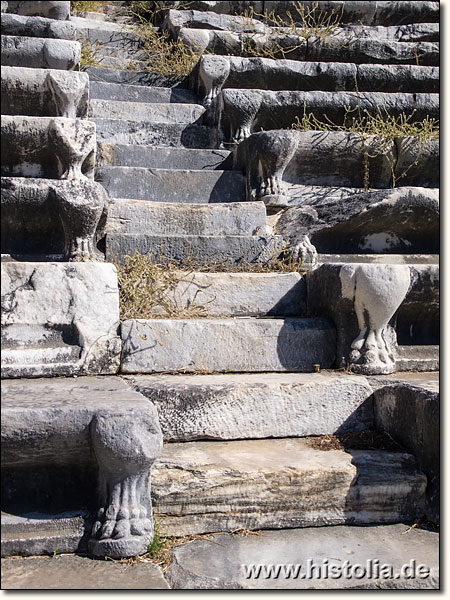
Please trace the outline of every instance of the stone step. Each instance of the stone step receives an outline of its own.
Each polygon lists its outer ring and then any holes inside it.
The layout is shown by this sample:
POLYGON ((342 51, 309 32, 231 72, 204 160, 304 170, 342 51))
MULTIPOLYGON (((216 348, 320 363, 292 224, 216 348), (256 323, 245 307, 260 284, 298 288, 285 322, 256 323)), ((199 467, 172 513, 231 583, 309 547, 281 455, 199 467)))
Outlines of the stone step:
POLYGON ((245 180, 239 172, 234 171, 204 170, 158 169, 139 167, 131 167, 114 166, 110 167, 97 167, 95 176, 96 181, 101 183, 111 198, 127 198, 157 202, 204 203, 228 202, 245 201, 245 180))
POLYGON ((126 320, 122 325, 123 350, 121 367, 123 373, 192 372, 208 373, 215 372, 259 372, 276 371, 313 372, 318 364, 324 369, 330 368, 335 360, 335 329, 330 320, 318 318, 297 318, 263 319, 242 317, 219 319, 150 319, 126 320))
POLYGON ((130 56, 130 53, 124 51, 122 56, 112 56, 109 52, 103 53, 101 50, 96 54, 95 59, 99 67, 114 69, 128 70, 132 71, 145 72, 148 63, 133 56, 130 56))
POLYGON ((423 515, 427 478, 418 469, 414 457, 409 453, 377 450, 323 450, 312 447, 314 438, 282 438, 280 439, 173 443, 165 444, 160 458, 155 462, 152 473, 152 492, 155 515, 160 519, 162 529, 170 535, 183 535, 242 529, 276 529, 345 524, 377 524, 414 521, 423 515))
POLYGON ((166 169, 205 170, 228 170, 233 169, 231 152, 225 150, 213 149, 200 149, 168 147, 116 144, 101 141, 97 148, 97 163, 98 167, 116 166, 139 167, 166 169))
POLYGON ((30 590, 78 590, 82 589, 99 590, 147 590, 170 589, 160 566, 152 562, 146 561, 129 564, 118 562, 94 560, 85 556, 58 555, 50 557, 38 557, 18 559, 2 559, 2 589, 9 590, 23 589, 30 590))
POLYGON ((195 93, 189 90, 173 88, 157 87, 149 87, 127 84, 108 83, 91 80, 89 85, 90 93, 90 99, 100 99, 113 101, 153 103, 178 103, 197 104, 197 97, 195 93))
POLYGON ((372 388, 367 378, 329 372, 309 374, 268 373, 252 374, 198 375, 146 375, 130 376, 126 378, 133 388, 148 398, 157 408, 164 439, 168 442, 184 442, 198 440, 224 440, 253 438, 296 437, 330 434, 337 434, 372 429, 374 422, 372 388))
POLYGON ((73 70, 78 71, 80 66, 81 48, 78 42, 62 39, 53 39, 19 36, 9 36, 1 35, 1 66, 66 70, 73 70))
POLYGON ((105 21, 96 19, 92 19, 78 16, 70 16, 69 22, 73 24, 79 30, 83 31, 98 30, 103 31, 122 32, 125 28, 125 32, 127 29, 122 23, 118 23, 114 21, 105 21))
POLYGON ((439 346, 435 345, 415 345, 413 346, 399 346, 398 353, 398 358, 396 364, 397 370, 400 372, 404 372, 411 371, 420 372, 439 371, 440 364, 439 351, 439 346))
POLYGON ((169 318, 178 312, 188 314, 197 308, 203 317, 268 317, 302 316, 306 308, 306 285, 299 273, 209 273, 180 271, 173 274, 174 285, 165 291, 163 304, 156 303, 151 309, 151 316, 169 318))
POLYGON ((148 235, 184 235, 215 236, 235 235, 252 236, 265 229, 266 212, 264 204, 259 202, 251 203, 247 202, 217 203, 212 206, 203 204, 191 204, 156 202, 142 200, 116 199, 109 204, 106 228, 107 234, 120 233, 131 233, 135 234, 144 233, 148 235))
POLYGON ((105 118, 93 118, 92 121, 96 123, 97 141, 101 142, 105 141, 112 144, 133 145, 174 146, 188 148, 214 148, 217 144, 217 133, 215 129, 201 125, 194 124, 162 123, 157 123, 105 118))
POLYGON ((201 118, 205 111, 205 108, 197 104, 175 103, 151 103, 107 100, 99 99, 90 99, 89 114, 91 118, 125 119, 129 121, 138 121, 148 123, 156 123, 197 124, 201 124, 201 118))
POLYGON ((229 589, 294 590, 393 589, 407 590, 439 589, 439 533, 400 524, 360 527, 351 525, 269 531, 260 531, 250 536, 227 534, 209 536, 175 548, 172 563, 167 573, 168 579, 174 589, 229 589), (423 565, 423 570, 418 571, 418 565, 423 565))
POLYGON ((389 264, 422 264, 439 265, 439 254, 318 254, 318 263, 366 263, 389 264))
POLYGON ((188 87, 188 79, 186 75, 170 74, 164 74, 147 71, 137 71, 103 67, 88 67, 84 70, 88 73, 91 80, 107 83, 126 84, 169 88, 176 87, 184 88, 188 87))
POLYGON ((59 553, 67 553, 79 551, 86 551, 86 535, 89 525, 89 511, 66 511, 65 513, 53 514, 33 513, 27 516, 13 515, 2 513, 1 520, 2 533, 1 546, 1 556, 30 556, 42 554, 52 554, 57 549, 59 553))
POLYGON ((132 256, 137 252, 143 255, 149 255, 152 260, 165 260, 174 261, 179 264, 180 268, 197 269, 207 266, 211 269, 224 264, 230 267, 251 263, 268 263, 279 255, 283 247, 283 236, 265 235, 246 236, 232 235, 215 236, 197 235, 162 235, 113 233, 106 236, 106 257, 108 261, 122 263, 125 256, 132 256))

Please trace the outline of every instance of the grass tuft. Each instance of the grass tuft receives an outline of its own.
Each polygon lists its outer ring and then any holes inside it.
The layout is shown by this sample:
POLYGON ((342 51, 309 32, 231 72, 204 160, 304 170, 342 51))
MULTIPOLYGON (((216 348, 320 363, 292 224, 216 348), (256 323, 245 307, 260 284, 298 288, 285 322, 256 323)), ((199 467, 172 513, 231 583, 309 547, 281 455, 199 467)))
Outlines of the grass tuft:
POLYGON ((105 3, 101 1, 73 0, 70 3, 70 10, 71 14, 74 14, 86 12, 98 12, 105 3))

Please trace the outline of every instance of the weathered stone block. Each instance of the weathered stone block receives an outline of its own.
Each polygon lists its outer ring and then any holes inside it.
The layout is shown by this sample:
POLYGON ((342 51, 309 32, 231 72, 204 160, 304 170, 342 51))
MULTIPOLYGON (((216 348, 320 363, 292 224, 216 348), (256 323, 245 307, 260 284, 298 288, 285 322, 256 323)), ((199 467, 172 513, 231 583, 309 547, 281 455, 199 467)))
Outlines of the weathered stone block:
MULTIPOLYGON (((417 292, 426 295, 424 288, 430 293, 429 286, 433 286, 434 294, 438 294, 438 284, 436 280, 429 277, 430 266, 392 264, 328 263, 307 274, 308 304, 308 311, 312 314, 326 315, 334 320, 337 330, 337 366, 348 366, 357 372, 368 374, 383 374, 395 371, 397 344, 393 316, 402 304, 408 304, 408 294, 416 290, 414 302, 417 302, 417 292)), ((409 319, 403 321, 403 328, 412 327, 411 312, 407 312, 409 319)), ((434 318, 435 306, 430 309, 429 316, 434 318)), ((414 320, 420 321, 424 314, 419 313, 414 320)))
POLYGON ((59 39, 50 39, 16 36, 1 36, 1 62, 2 66, 52 69, 65 70, 79 70, 81 54, 81 46, 79 42, 59 39))
MULTIPOLYGON (((20 470, 27 467, 37 469, 54 465, 67 468, 78 465, 87 469, 92 465, 98 467, 98 515, 91 532, 89 551, 96 556, 119 558, 144 553, 153 537, 152 508, 150 494, 151 465, 162 450, 162 436, 155 407, 118 378, 88 378, 2 382, 3 404, 2 437, 3 443, 2 468, 20 470)), ((106 311, 113 308, 104 306, 109 293, 103 289, 89 310, 91 314, 101 303, 106 311)), ((113 274, 113 267, 106 265, 80 265, 96 268, 96 284, 90 282, 95 293, 100 286, 98 267, 113 274)), ((11 490, 12 502, 18 492, 11 490)), ((96 490, 92 484, 91 495, 96 490)))
POLYGON ((169 10, 166 15, 163 27, 175 35, 182 28, 188 27, 204 29, 221 30, 243 32, 241 31, 259 32, 263 32, 267 30, 262 22, 257 19, 253 19, 236 15, 219 14, 208 11, 184 10, 169 10))
POLYGON ((155 103, 182 103, 193 104, 197 103, 197 97, 195 93, 190 90, 179 88, 150 87, 140 85, 113 83, 102 82, 94 80, 90 82, 90 94, 91 98, 108 100, 132 102, 155 103))
POLYGON ((316 374, 241 374, 182 376, 136 376, 127 378, 135 389, 151 400, 157 408, 165 441, 189 441, 205 439, 229 439, 309 436, 363 430, 373 427, 373 415, 372 390, 366 379, 332 373, 316 374))
POLYGON ((1 34, 4 35, 63 39, 72 40, 76 39, 77 33, 77 29, 75 25, 69 21, 61 21, 35 16, 29 16, 6 13, 2 15, 1 24, 1 34))
POLYGON ((87 116, 89 97, 89 76, 83 72, 20 68, 3 66, 1 70, 1 115, 51 116, 73 118, 82 118, 87 116))
POLYGON ((42 1, 9 0, 8 5, 7 12, 27 16, 40 16, 60 20, 65 20, 69 18, 70 12, 70 1, 42 1))
POLYGON ((336 450, 324 451, 311 448, 305 439, 284 438, 276 440, 249 440, 226 442, 190 442, 166 444, 159 460, 155 463, 152 477, 154 509, 168 535, 177 535, 246 529, 275 529, 343 524, 361 524, 399 522, 413 520, 424 513, 426 477, 417 467, 414 457, 407 453, 395 452, 350 450, 336 450))
POLYGON ((111 201, 108 210, 108 217, 106 225, 106 234, 117 233, 141 233, 157 235, 211 235, 255 235, 265 229, 266 211, 263 203, 236 202, 224 203, 218 203, 213 206, 202 204, 190 204, 141 201, 120 199, 111 201))
POLYGON ((420 467, 428 477, 427 498, 428 503, 427 516, 432 522, 439 522, 440 468, 440 403, 439 392, 434 392, 406 383, 397 383, 393 385, 388 385, 381 387, 374 392, 375 423, 377 427, 386 431, 397 441, 410 452, 414 454, 420 467))
POLYGON ((96 124, 87 120, 51 117, 3 116, 1 124, 1 150, 2 154, 1 165, 1 176, 31 177, 70 180, 84 180, 88 178, 93 179, 94 173, 96 145, 96 124))
POLYGON ((69 260, 104 259, 97 247, 98 241, 103 237, 108 201, 107 194, 102 186, 90 181, 62 181, 26 178, 1 178, 2 190, 1 208, 2 220, 2 252, 23 260, 52 260, 69 260))
POLYGON ((119 325, 119 302, 116 271, 113 265, 94 263, 61 264, 55 263, 11 263, 2 263, 2 376, 9 378, 101 373, 115 373, 119 367, 120 341, 117 332, 119 325))
POLYGON ((167 123, 192 124, 196 122, 200 123, 203 114, 205 110, 202 106, 195 104, 153 103, 92 99, 90 102, 90 116, 94 118, 100 118, 123 119, 131 121, 143 121, 155 123, 167 123))
POLYGON ((307 319, 295 318, 273 319, 237 318, 233 319, 178 319, 127 320, 122 325, 123 352, 122 357, 122 373, 221 371, 249 372, 280 371, 310 372, 315 370, 314 364, 320 364, 322 368, 330 368, 335 359, 335 329, 327 319, 307 319))
POLYGON ((365 111, 373 115, 377 115, 381 107, 387 114, 398 117, 402 113, 408 114, 414 110, 414 119, 419 120, 426 118, 438 118, 439 113, 438 94, 415 94, 370 92, 336 92, 332 94, 320 91, 307 92, 297 91, 271 91, 224 89, 213 101, 208 111, 208 119, 210 123, 219 123, 223 143, 237 143, 242 141, 258 128, 262 128, 266 130, 290 128, 295 121, 305 113, 312 113, 320 120, 328 119, 337 124, 342 124, 349 109, 365 111))

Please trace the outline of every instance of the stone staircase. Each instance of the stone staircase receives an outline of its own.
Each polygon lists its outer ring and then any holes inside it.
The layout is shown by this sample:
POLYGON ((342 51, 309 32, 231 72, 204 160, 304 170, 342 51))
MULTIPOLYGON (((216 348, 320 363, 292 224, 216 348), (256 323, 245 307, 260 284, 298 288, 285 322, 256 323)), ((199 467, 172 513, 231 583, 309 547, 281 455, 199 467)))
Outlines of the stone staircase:
MULTIPOLYGON (((296 117, 307 113, 341 122, 350 109, 397 116, 414 111, 416 120, 438 117, 439 65, 438 2, 345 2, 330 44, 319 37, 295 37, 295 49, 280 59, 240 55, 243 48, 292 48, 292 32, 243 15, 244 3, 263 13, 262 3, 194 2, 196 10, 167 10, 158 27, 187 46, 207 50, 190 76, 160 75, 145 64, 122 2, 109 2, 100 13, 87 13, 55 26, 43 15, 2 13, 2 35, 67 43, 82 36, 100 45, 101 66, 87 68, 81 84, 89 87, 89 102, 83 101, 85 89, 70 103, 61 90, 74 85, 76 65, 39 62, 30 43, 19 55, 5 51, 8 70, 2 78, 2 112, 13 120, 5 138, 18 140, 18 115, 32 126, 26 102, 17 112, 18 98, 41 95, 29 138, 45 140, 32 168, 10 141, 1 167, 4 215, 2 348, 4 465, 2 556, 81 552, 116 558, 144 553, 153 535, 152 506, 161 531, 172 536, 248 530, 380 525, 439 520, 439 394, 436 389, 439 334, 439 143, 397 136, 383 153, 376 150, 379 139, 341 131, 289 130, 296 117), (115 267, 135 252, 176 265, 177 283, 165 291, 167 301, 181 310, 176 314, 155 305, 151 318, 120 318, 115 267), (303 261, 301 272, 273 272, 268 265, 288 251, 303 261), (17 67, 43 72, 41 86, 32 88, 32 73, 17 91, 17 67), (78 137, 59 133, 64 126, 75 128, 75 118, 89 124, 78 137), (72 182, 63 178, 77 160, 80 166, 72 182), (47 81, 70 77, 65 87, 47 81), (56 139, 56 150, 46 148, 47 140, 56 139), (143 70, 126 70, 128 60, 143 70), (99 481, 99 498, 91 484, 99 481)), ((283 17, 292 2, 263 3, 283 17)), ((342 3, 318 2, 323 11, 342 3)))

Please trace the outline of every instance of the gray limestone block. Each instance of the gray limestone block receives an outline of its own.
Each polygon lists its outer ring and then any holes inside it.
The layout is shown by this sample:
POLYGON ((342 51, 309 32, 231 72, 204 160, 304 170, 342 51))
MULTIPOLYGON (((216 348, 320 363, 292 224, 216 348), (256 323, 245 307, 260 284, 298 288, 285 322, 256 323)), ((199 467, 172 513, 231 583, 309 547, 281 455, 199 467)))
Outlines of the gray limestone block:
POLYGON ((166 575, 174 589, 220 589, 303 590, 384 589, 439 589, 439 534, 417 528, 410 530, 406 524, 400 524, 362 527, 348 525, 316 528, 288 529, 277 531, 260 531, 255 535, 244 536, 228 534, 214 535, 182 545, 174 549, 172 563, 166 575), (287 571, 280 570, 279 576, 269 576, 268 566, 298 567, 297 573, 291 572, 289 577, 283 576, 287 571), (388 565, 386 572, 381 572, 381 564, 388 565), (415 571, 414 566, 424 565, 424 569, 415 571))
POLYGON ((163 28, 176 35, 180 29, 188 27, 213 30, 222 30, 240 32, 265 32, 266 28, 262 22, 256 19, 234 15, 219 14, 208 11, 182 10, 172 10, 167 11, 163 25, 163 28))
POLYGON ((135 233, 159 235, 254 235, 265 229, 266 211, 263 203, 218 203, 213 206, 202 204, 191 204, 155 202, 125 199, 115 199, 109 204, 106 226, 106 234, 119 233, 135 233))
POLYGON ((440 146, 439 139, 431 139, 424 141, 412 136, 396 138, 397 150, 398 154, 394 172, 396 179, 397 185, 422 186, 439 188, 440 179, 440 146))
POLYGON ((202 149, 167 147, 160 146, 156 147, 130 144, 113 144, 106 142, 100 142, 97 149, 97 163, 98 167, 109 166, 123 166, 168 169, 199 170, 230 170, 232 166, 232 158, 230 151, 215 149, 202 149))
POLYGON ((370 26, 358 24, 342 26, 335 30, 331 38, 344 37, 348 39, 360 38, 407 42, 439 42, 439 22, 434 23, 428 22, 426 23, 413 23, 399 26, 395 25, 388 26, 378 25, 370 26))
POLYGON ((103 186, 89 180, 73 181, 64 181, 28 178, 1 178, 2 191, 1 205, 2 223, 2 252, 20 260, 102 260, 103 256, 97 248, 97 244, 104 234, 108 198, 103 186))
POLYGON ((79 42, 59 39, 51 39, 16 36, 1 36, 1 62, 2 66, 50 69, 69 70, 79 70, 81 53, 81 46, 79 42))
POLYGON ((125 373, 220 371, 248 372, 281 371, 311 372, 315 370, 314 364, 319 364, 324 368, 331 368, 335 357, 335 329, 327 319, 309 319, 295 318, 273 319, 236 318, 232 319, 179 319, 127 320, 122 325, 123 352, 121 370, 125 373))
POLYGON ((93 179, 94 171, 96 147, 96 124, 86 120, 58 117, 3 116, 1 127, 1 150, 2 154, 1 169, 1 176, 49 178, 53 179, 76 180, 93 179))
POLYGON ((427 517, 435 523, 439 522, 440 466, 440 401, 439 392, 427 390, 413 384, 396 382, 390 385, 386 381, 386 385, 375 390, 374 395, 375 423, 378 428, 388 432, 391 436, 416 457, 419 465, 428 478, 427 497, 427 517))
POLYGON ((90 83, 90 95, 91 99, 97 99, 132 102, 159 103, 180 103, 195 104, 197 100, 196 94, 189 90, 184 89, 144 86, 128 84, 110 83, 92 80, 90 83))
POLYGON ((31 559, 2 560, 3 579, 2 584, 3 589, 54 590, 112 590, 145 590, 170 589, 159 565, 147 561, 131 565, 108 561, 95 561, 85 557, 73 555, 50 557, 35 557, 31 559))
POLYGON ((62 71, 54 69, 35 69, 19 67, 8 67, 4 66, 1 70, 1 115, 22 115, 44 117, 51 116, 73 118, 83 118, 87 116, 89 97, 89 78, 86 73, 73 71, 62 71))
POLYGON ((197 104, 152 103, 91 99, 89 107, 90 117, 97 118, 124 119, 131 121, 141 121, 155 123, 169 123, 186 124, 201 123, 201 117, 205 111, 204 107, 197 104))
POLYGON ((191 376, 130 376, 129 380, 135 389, 147 397, 157 408, 165 441, 184 442, 205 439, 217 439, 222 440, 250 438, 291 437, 330 434, 369 429, 373 424, 373 412, 372 391, 368 383, 362 378, 330 373, 308 374, 275 374, 197 375, 194 380, 191 376))
POLYGON ((185 314, 199 314, 204 317, 238 317, 245 316, 264 317, 269 316, 274 317, 301 316, 306 311, 306 287, 304 279, 297 273, 208 273, 179 271, 177 283, 166 291, 163 303, 154 305, 151 312, 153 317, 172 317, 175 310, 185 314))
POLYGON ((76 27, 69 21, 60 21, 39 17, 28 16, 6 13, 2 16, 1 23, 1 35, 22 36, 44 38, 52 38, 72 40, 76 39, 76 27))
POLYGON ((357 38, 349 40, 344 38, 329 42, 320 37, 310 37, 308 41, 308 61, 342 62, 386 64, 406 64, 428 66, 439 66, 439 42, 411 42, 387 40, 372 38, 357 38))
POLYGON ((103 118, 95 118, 91 120, 97 125, 97 140, 117 144, 146 145, 193 148, 214 148, 217 144, 217 131, 212 128, 196 124, 190 125, 174 123, 154 123, 103 118))
POLYGON ((84 70, 89 74, 90 79, 94 81, 100 81, 106 83, 126 84, 135 85, 160 87, 175 88, 187 83, 187 79, 186 75, 174 74, 167 74, 155 73, 147 71, 140 71, 124 70, 102 67, 88 67, 84 70))
POLYGON ((329 263, 320 265, 317 269, 307 274, 308 310, 313 315, 325 315, 334 321, 337 331, 337 366, 350 365, 354 370, 368 374, 390 373, 395 370, 397 347, 397 338, 395 330, 395 313, 405 311, 401 328, 408 329, 419 323, 426 319, 432 322, 435 318, 436 302, 424 313, 427 296, 438 294, 439 287, 438 278, 430 273, 436 273, 437 267, 428 265, 375 264, 347 263, 329 263), (361 349, 368 354, 367 359, 369 363, 374 356, 374 364, 361 367, 359 353, 361 349), (418 296, 424 300, 418 312, 412 312, 407 308, 411 298, 414 307, 418 307, 418 296))
POLYGON ((102 184, 112 198, 130 198, 138 200, 146 200, 155 202, 202 203, 232 202, 245 201, 245 181, 242 175, 237 171, 165 169, 114 166, 112 167, 99 167, 96 171, 96 180, 102 184))
MULTIPOLYGON (((97 487, 99 512, 92 528, 88 548, 95 557, 121 558, 146 552, 153 537, 152 509, 150 495, 151 466, 162 450, 162 437, 156 410, 153 405, 119 379, 110 378, 64 379, 8 382, 3 385, 5 418, 2 424, 3 448, 2 465, 19 471, 27 466, 36 470, 40 466, 56 465, 62 467, 77 465, 87 470, 92 463, 98 467, 97 487)), ((93 327, 93 311, 111 310, 104 298, 109 292, 103 289, 94 301, 96 307, 88 309, 91 315, 90 334, 106 335, 93 327)), ((112 266, 100 265, 105 269, 113 272, 112 266)), ((14 490, 9 490, 9 496, 18 495, 14 490)), ((97 285, 99 289, 99 270, 97 269, 97 285)), ((91 495, 96 488, 92 484, 91 495)))
POLYGON ((171 443, 165 445, 159 460, 155 463, 152 477, 154 510, 168 534, 177 535, 248 529, 276 529, 344 524, 394 523, 417 518, 424 513, 426 477, 418 468, 413 456, 405 452, 367 451, 346 449, 325 451, 312 448, 307 439, 283 438, 279 439, 171 443))
POLYGON ((358 91, 400 92, 411 93, 439 93, 439 67, 411 65, 387 65, 365 64, 363 65, 356 65, 357 71, 356 83, 358 91))
POLYGON ((414 110, 414 119, 419 120, 426 118, 439 118, 439 94, 425 94, 366 92, 336 92, 332 94, 321 91, 306 92, 302 91, 273 91, 223 89, 208 109, 208 124, 219 123, 223 143, 238 143, 260 128, 267 130, 290 128, 297 118, 312 112, 319 120, 329 119, 338 125, 343 123, 348 110, 359 110, 373 115, 378 113, 380 109, 389 115, 397 117, 404 113, 409 114, 414 110))
POLYGON ((282 236, 266 235, 245 236, 241 235, 218 235, 214 236, 200 235, 154 235, 143 233, 130 234, 122 233, 109 233, 106 237, 106 260, 123 263, 124 257, 128 255, 132 256, 137 252, 159 261, 169 260, 188 265, 196 264, 200 267, 225 264, 231 266, 252 263, 267 263, 279 256, 283 249, 283 240, 282 236))
POLYGON ((8 1, 8 7, 7 12, 27 16, 39 16, 57 20, 65 20, 69 18, 70 12, 70 1, 27 1, 23 0, 15 1, 8 1))
POLYGON ((290 246, 295 246, 305 234, 309 235, 311 242, 317 249, 319 253, 338 254, 369 252, 394 254, 405 253, 435 253, 439 251, 439 230, 440 224, 439 191, 433 188, 405 187, 382 190, 372 190, 347 196, 343 199, 323 198, 318 194, 306 201, 300 206, 292 207, 280 213, 274 225, 275 231, 286 238, 290 246))
POLYGON ((119 318, 119 303, 116 271, 113 265, 92 262, 80 263, 20 263, 10 262, 2 264, 2 376, 7 378, 106 373, 114 373, 118 370, 121 344, 118 336, 119 318))

